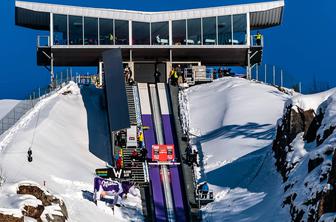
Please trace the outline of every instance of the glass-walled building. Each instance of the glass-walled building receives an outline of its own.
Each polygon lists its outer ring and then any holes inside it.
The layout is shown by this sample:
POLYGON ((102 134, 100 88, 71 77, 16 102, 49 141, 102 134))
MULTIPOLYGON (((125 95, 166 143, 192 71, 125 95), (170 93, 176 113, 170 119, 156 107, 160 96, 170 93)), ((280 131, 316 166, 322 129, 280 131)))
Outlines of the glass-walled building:
MULTIPOLYGON (((53 66, 90 66, 98 64, 105 50, 116 48, 120 48, 124 61, 156 64, 157 63, 192 62, 192 64, 216 65, 249 66, 261 62, 263 45, 263 39, 257 40, 254 34, 258 31, 281 24, 284 5, 284 0, 257 3, 171 11, 151 12, 93 8, 52 4, 16 1, 16 24, 20 26, 43 31, 43 35, 37 37, 37 64, 42 65, 49 65, 52 57, 53 66)), ((146 70, 142 66, 140 70, 146 70)))
POLYGON ((52 27, 53 25, 53 45, 176 45, 244 45, 248 44, 248 14, 229 15, 212 17, 193 18, 189 19, 163 21, 159 22, 143 22, 124 20, 117 20, 111 19, 57 14, 53 14, 52 27))

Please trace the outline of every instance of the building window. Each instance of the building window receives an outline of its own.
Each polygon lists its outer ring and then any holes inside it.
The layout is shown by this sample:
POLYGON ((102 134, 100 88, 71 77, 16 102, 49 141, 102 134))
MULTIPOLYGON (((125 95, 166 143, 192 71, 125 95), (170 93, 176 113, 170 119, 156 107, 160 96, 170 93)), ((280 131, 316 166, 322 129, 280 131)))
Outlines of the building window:
POLYGON ((70 45, 82 45, 83 43, 83 17, 77 16, 69 16, 69 39, 70 45))
POLYGON ((152 45, 169 45, 169 26, 168 22, 157 22, 155 23, 151 23, 151 33, 152 45))
POLYGON ((203 18, 203 44, 206 45, 213 45, 217 44, 217 40, 216 23, 216 17, 206 17, 208 18, 203 18))
POLYGON ((133 45, 150 45, 150 25, 149 23, 141 22, 133 22, 132 25, 133 45))
POLYGON ((115 20, 115 44, 118 45, 129 45, 129 22, 127 21, 119 20, 115 20))
POLYGON ((100 45, 113 45, 114 43, 115 38, 114 37, 113 20, 107 19, 99 19, 99 23, 100 41, 100 45))
POLYGON ((232 16, 230 15, 226 16, 222 16, 218 17, 218 44, 221 45, 228 45, 237 44, 237 40, 233 39, 232 41, 232 16))
POLYGON ((63 15, 55 14, 53 16, 53 40, 55 45, 67 45, 68 41, 67 40, 68 33, 67 32, 67 15, 63 15))
POLYGON ((201 19, 191 19, 187 21, 187 35, 188 33, 187 44, 190 45, 200 45, 201 43, 201 19))
POLYGON ((243 45, 247 43, 247 21, 246 14, 242 14, 238 15, 233 15, 233 40, 235 41, 234 44, 236 44, 243 45))
POLYGON ((186 43, 186 20, 177 20, 172 22, 172 32, 173 44, 176 45, 185 45, 186 43))
POLYGON ((98 45, 98 20, 97 18, 93 18, 85 17, 84 20, 84 44, 87 45, 98 45))

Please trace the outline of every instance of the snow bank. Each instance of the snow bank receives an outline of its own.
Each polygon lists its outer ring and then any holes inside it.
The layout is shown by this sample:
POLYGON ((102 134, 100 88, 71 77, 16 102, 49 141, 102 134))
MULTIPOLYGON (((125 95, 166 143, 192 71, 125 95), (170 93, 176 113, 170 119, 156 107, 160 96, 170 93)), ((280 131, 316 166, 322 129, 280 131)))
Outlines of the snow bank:
POLYGON ((323 136, 324 131, 332 127, 335 127, 336 125, 336 105, 335 107, 336 101, 336 92, 328 98, 320 107, 322 112, 324 113, 324 117, 320 127, 317 133, 320 137, 324 137, 323 136))
POLYGON ((303 95, 299 94, 295 96, 286 103, 286 107, 290 105, 291 105, 294 107, 299 107, 305 111, 311 109, 312 109, 316 112, 318 111, 317 109, 324 101, 328 99, 331 95, 336 93, 336 88, 334 88, 327 91, 319 93, 308 95, 303 95))
POLYGON ((284 104, 291 97, 274 87, 243 79, 229 77, 214 81, 213 83, 200 85, 189 88, 180 94, 180 100, 181 116, 185 130, 190 133, 193 148, 199 151, 200 168, 197 175, 200 181, 206 180, 215 194, 215 201, 203 208, 203 216, 205 221, 272 221, 275 217, 281 221, 287 221, 290 215, 281 208, 282 195, 281 178, 276 171, 270 145, 273 140, 277 121, 282 115, 284 104))
POLYGON ((17 205, 12 198, 11 193, 15 192, 15 186, 18 182, 28 180, 43 185, 44 183, 47 190, 54 194, 58 194, 64 201, 67 207, 69 215, 69 221, 79 222, 92 221, 137 221, 142 220, 141 199, 137 196, 129 195, 128 199, 124 202, 125 207, 121 208, 116 207, 114 214, 111 208, 105 205, 98 207, 92 202, 94 171, 97 168, 105 167, 105 162, 93 155, 89 147, 87 119, 87 114, 79 88, 75 83, 72 82, 56 93, 42 100, 2 137, 0 143, 0 167, 4 172, 6 181, 0 193, 0 207, 16 209, 17 205), (33 155, 33 162, 29 163, 27 160, 27 151, 30 146, 32 149, 33 155), (62 92, 70 91, 71 93, 62 95, 62 92), (32 139, 35 133, 35 140, 32 139))
POLYGON ((210 84, 201 85, 190 88, 184 92, 181 108, 181 114, 184 118, 184 123, 185 127, 189 127, 188 131, 198 137, 194 144, 200 144, 204 156, 205 164, 208 170, 213 170, 223 165, 247 154, 269 145, 272 142, 275 131, 275 125, 277 121, 282 115, 283 106, 289 96, 270 86, 249 81, 237 78, 225 78, 214 81, 210 84))

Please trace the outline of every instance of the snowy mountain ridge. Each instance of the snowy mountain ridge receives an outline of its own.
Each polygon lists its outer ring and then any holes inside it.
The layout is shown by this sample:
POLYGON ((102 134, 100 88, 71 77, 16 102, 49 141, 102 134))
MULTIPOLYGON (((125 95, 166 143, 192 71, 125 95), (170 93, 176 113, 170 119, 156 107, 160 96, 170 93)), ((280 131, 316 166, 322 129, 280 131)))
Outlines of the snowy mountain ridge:
POLYGON ((336 178, 335 170, 336 160, 335 144, 336 140, 336 132, 334 132, 336 125, 336 114, 335 110, 336 102, 336 89, 332 89, 325 92, 311 95, 298 95, 289 100, 285 105, 285 111, 281 121, 279 121, 276 138, 273 144, 273 150, 275 155, 277 168, 283 177, 285 194, 283 204, 290 212, 292 221, 334 221, 336 218, 336 213, 335 192, 336 186, 335 182, 336 178))

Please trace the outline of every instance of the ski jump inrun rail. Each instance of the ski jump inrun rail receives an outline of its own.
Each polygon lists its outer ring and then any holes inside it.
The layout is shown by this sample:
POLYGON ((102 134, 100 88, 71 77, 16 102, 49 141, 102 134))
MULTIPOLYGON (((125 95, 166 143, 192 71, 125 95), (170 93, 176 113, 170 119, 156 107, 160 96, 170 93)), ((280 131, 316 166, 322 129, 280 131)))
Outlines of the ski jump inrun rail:
MULTIPOLYGON (((156 84, 146 84, 139 83, 138 86, 142 116, 142 124, 150 129, 144 131, 145 143, 148 150, 148 158, 151 159, 152 149, 152 145, 157 144, 175 144, 174 133, 174 129, 172 126, 172 116, 166 84, 160 83, 156 84)), ((185 205, 184 197, 182 192, 183 188, 183 183, 178 166, 170 166, 160 165, 162 166, 149 165, 149 172, 151 186, 154 210, 155 221, 161 222, 168 221, 187 221, 187 209, 185 205)), ((175 154, 177 150, 175 147, 175 154)))

